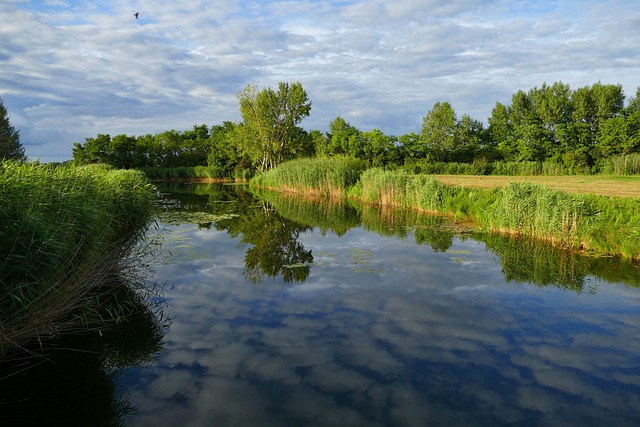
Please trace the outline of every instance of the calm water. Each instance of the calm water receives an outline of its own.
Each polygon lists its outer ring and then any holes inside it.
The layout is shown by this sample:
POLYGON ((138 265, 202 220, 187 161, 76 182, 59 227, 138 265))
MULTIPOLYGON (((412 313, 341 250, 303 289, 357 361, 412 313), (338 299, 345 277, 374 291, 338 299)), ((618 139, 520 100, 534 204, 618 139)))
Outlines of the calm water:
POLYGON ((188 193, 167 195, 190 214, 182 216, 164 215, 169 224, 164 244, 171 254, 155 267, 157 278, 173 285, 167 300, 173 323, 166 333, 164 350, 154 364, 129 370, 122 383, 138 411, 129 420, 130 426, 358 426, 366 426, 638 425, 640 418, 640 294, 636 267, 583 259, 522 242, 462 234, 433 218, 360 208, 320 206, 270 196, 272 204, 256 199, 236 187, 199 188, 200 198, 188 193))
MULTIPOLYGON (((110 400, 126 401, 136 409, 130 416, 124 409, 114 425, 147 426, 635 426, 640 424, 640 272, 636 266, 609 259, 582 258, 525 241, 473 233, 437 219, 412 213, 355 206, 328 206, 263 194, 259 199, 238 186, 177 186, 164 190, 164 211, 160 216, 164 253, 152 263, 154 280, 166 284, 166 310, 173 322, 164 331, 164 345, 151 362, 124 363, 112 370, 110 400)), ((146 360, 159 348, 147 345, 146 360)))

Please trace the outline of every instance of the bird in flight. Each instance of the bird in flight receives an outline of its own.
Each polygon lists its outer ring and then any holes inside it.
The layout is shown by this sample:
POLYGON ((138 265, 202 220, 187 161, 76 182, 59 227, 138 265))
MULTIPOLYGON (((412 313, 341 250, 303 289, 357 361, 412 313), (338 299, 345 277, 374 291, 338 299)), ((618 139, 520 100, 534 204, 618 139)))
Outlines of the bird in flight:
POLYGON ((137 20, 138 18, 139 20, 139 12, 137 12, 133 14, 137 20))

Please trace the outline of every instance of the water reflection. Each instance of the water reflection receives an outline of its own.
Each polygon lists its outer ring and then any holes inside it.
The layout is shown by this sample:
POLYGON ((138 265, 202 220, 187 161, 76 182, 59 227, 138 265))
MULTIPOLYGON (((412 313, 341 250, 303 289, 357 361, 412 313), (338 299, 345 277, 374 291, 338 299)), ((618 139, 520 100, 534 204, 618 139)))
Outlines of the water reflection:
MULTIPOLYGON (((175 321, 166 336, 166 354, 152 366, 130 370, 127 384, 139 411, 128 421, 133 425, 215 425, 306 426, 338 425, 407 426, 455 426, 636 425, 640 409, 640 332, 637 321, 640 294, 630 273, 635 266, 567 256, 484 235, 462 234, 441 219, 420 217, 414 212, 383 212, 356 206, 295 207, 293 201, 270 196, 268 205, 236 186, 220 190, 240 198, 219 203, 203 194, 198 202, 212 221, 172 225, 174 239, 166 241, 175 258, 157 268, 159 276, 175 285, 169 302, 175 321), (264 286, 251 286, 245 251, 261 244, 260 233, 250 233, 250 224, 268 225, 273 218, 282 223, 286 231, 276 235, 294 239, 298 253, 314 254, 303 283, 286 285, 282 268, 266 268, 260 273, 264 286), (607 277, 622 278, 628 286, 620 286, 607 281, 607 277), (363 225, 352 222, 352 212, 362 215, 363 225), (584 291, 597 282, 596 294, 584 291), (541 260, 526 258, 527 252, 541 260), (327 212, 338 212, 331 220, 327 212)), ((292 242, 277 245, 291 248, 292 242)))
POLYGON ((109 324, 91 333, 64 335, 48 341, 41 341, 21 351, 16 351, 4 357, 0 362, 0 419, 3 425, 124 426, 126 418, 133 410, 127 394, 116 387, 119 372, 126 367, 148 361, 161 350, 163 336, 166 325, 162 319, 162 306, 160 302, 151 303, 127 284, 119 282, 107 293, 102 293, 98 296, 102 319, 110 318, 111 313, 126 311, 127 315, 118 322, 109 324))

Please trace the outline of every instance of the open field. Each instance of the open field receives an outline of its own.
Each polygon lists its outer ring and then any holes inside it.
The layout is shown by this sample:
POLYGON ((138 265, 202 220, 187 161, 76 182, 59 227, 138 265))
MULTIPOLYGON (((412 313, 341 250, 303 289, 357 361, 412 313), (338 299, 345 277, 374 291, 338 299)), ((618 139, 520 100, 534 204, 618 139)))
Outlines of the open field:
POLYGON ((543 185, 551 188, 570 193, 595 194, 599 195, 610 196, 640 198, 640 176, 614 176, 592 175, 564 176, 489 176, 467 175, 434 175, 433 177, 439 181, 448 185, 482 188, 506 187, 509 182, 528 182, 543 185))

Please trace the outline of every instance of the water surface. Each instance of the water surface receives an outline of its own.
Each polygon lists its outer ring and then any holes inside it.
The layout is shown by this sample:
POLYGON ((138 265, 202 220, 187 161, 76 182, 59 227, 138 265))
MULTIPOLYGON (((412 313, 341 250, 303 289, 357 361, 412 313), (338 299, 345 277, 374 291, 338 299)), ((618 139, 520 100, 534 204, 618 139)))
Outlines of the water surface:
POLYGON ((421 216, 413 212, 385 211, 359 206, 330 206, 267 195, 257 198, 238 186, 178 186, 166 191, 165 213, 159 217, 166 230, 163 245, 167 252, 154 264, 155 279, 168 285, 167 306, 173 321, 165 336, 164 349, 152 363, 124 370, 119 384, 137 410, 125 423, 131 426, 401 426, 637 426, 640 413, 640 292, 637 266, 610 259, 588 259, 528 242, 469 232, 437 218, 421 216))

